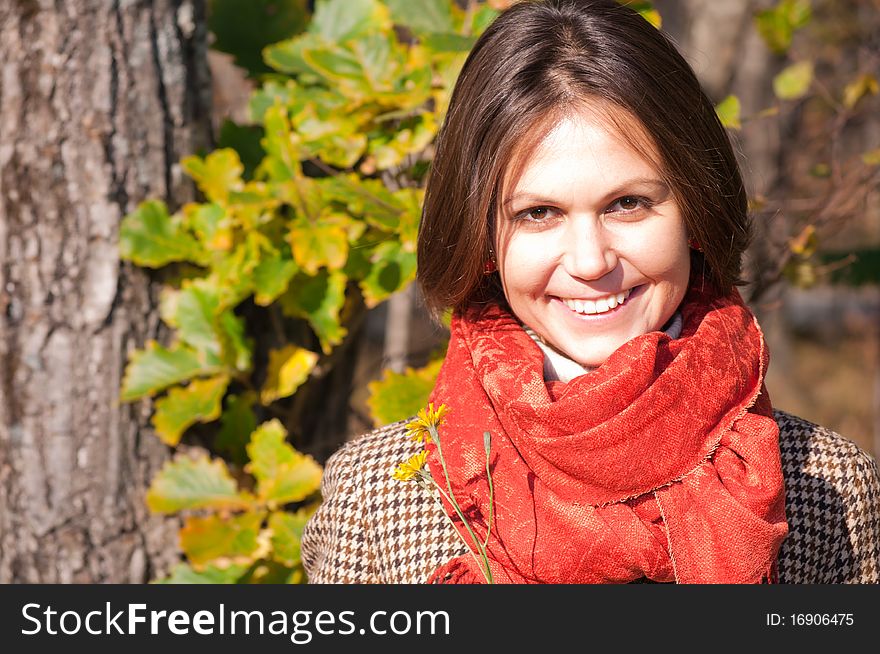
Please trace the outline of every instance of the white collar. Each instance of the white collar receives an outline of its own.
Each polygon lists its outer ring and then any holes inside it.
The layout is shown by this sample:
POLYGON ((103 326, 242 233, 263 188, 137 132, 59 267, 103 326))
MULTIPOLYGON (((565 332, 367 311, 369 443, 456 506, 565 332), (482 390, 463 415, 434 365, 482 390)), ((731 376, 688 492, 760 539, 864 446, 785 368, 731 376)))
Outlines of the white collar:
MULTIPOLYGON (((537 344, 544 354, 543 376, 545 381, 560 381, 567 382, 594 369, 585 367, 562 354, 548 345, 528 326, 523 325, 524 330, 537 344)), ((663 330, 670 338, 675 339, 680 336, 683 324, 681 313, 677 311, 665 326, 663 330)))

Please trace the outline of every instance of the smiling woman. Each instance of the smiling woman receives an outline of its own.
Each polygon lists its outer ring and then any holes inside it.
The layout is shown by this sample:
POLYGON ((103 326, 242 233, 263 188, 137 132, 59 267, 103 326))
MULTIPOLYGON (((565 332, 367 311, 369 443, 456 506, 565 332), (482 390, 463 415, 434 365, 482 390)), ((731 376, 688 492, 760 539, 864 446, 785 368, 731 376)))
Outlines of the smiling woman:
POLYGON ((629 339, 660 329, 671 320, 686 292, 690 271, 690 258, 685 226, 678 205, 655 166, 639 154, 601 113, 586 103, 558 122, 517 167, 517 177, 503 181, 499 214, 495 222, 497 262, 503 290, 511 311, 548 345, 585 367, 597 367, 629 339))
POLYGON ((761 329, 736 289, 750 227, 743 184, 726 134, 691 69, 667 39, 632 10, 611 0, 547 0, 517 3, 496 20, 477 42, 459 77, 437 145, 418 237, 419 279, 427 304, 436 313, 453 308, 449 349, 431 398, 436 406, 411 424, 428 443, 425 457, 396 424, 345 446, 326 466, 322 506, 304 531, 301 555, 312 581, 572 583, 671 582, 683 583, 876 582, 880 573, 880 483, 875 462, 836 434, 773 410, 764 383, 769 357, 761 329), (396 462, 410 458, 396 478, 425 483, 396 485, 390 480, 396 462), (440 480, 441 505, 432 505, 430 480, 440 480), (426 436, 431 416, 443 422, 438 436, 426 436))

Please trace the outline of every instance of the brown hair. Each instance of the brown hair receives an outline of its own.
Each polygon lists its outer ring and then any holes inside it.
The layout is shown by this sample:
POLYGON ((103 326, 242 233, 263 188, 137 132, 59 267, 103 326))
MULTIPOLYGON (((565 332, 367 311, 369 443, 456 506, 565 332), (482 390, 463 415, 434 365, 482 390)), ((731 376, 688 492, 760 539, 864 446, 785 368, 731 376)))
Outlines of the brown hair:
MULTIPOLYGON (((494 223, 501 182, 512 159, 566 113, 583 106, 614 106, 635 117, 654 144, 662 177, 672 190, 690 237, 699 243, 703 253, 696 262, 723 291, 740 282, 741 259, 750 237, 747 198, 727 133, 689 65, 665 36, 634 11, 613 0, 544 0, 517 3, 497 18, 475 44, 456 83, 429 176, 418 240, 418 280, 429 308, 436 313, 449 307, 461 308, 471 302, 503 297, 497 275, 484 275, 484 264, 490 257, 494 223)), ((626 115, 615 121, 625 137, 638 147, 639 136, 625 131, 626 115)))

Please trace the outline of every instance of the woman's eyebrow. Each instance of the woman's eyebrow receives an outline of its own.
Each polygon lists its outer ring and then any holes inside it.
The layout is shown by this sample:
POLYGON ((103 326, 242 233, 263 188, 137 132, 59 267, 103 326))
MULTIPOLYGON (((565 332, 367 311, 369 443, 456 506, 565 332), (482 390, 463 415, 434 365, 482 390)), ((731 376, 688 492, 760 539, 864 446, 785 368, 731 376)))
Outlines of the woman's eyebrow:
MULTIPOLYGON (((652 191, 660 193, 668 194, 670 190, 668 185, 659 178, 647 178, 641 177, 627 180, 620 183, 613 189, 606 193, 603 197, 607 197, 619 195, 632 190, 632 187, 651 187, 652 191)), ((543 195, 526 192, 513 193, 513 195, 501 202, 504 208, 511 203, 518 200, 526 200, 530 202, 535 202, 552 203, 553 200, 543 195)))

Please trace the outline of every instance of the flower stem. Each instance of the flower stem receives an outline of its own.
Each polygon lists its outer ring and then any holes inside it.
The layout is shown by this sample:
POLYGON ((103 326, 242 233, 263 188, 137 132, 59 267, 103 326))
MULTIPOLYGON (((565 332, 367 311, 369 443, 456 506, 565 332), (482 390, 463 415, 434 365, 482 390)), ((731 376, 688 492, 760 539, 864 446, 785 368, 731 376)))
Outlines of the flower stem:
MULTIPOLYGON (((454 522, 443 506, 441 501, 435 496, 433 497, 440 507, 442 513, 452 527, 459 538, 466 547, 468 552, 482 571, 483 565, 475 552, 470 546, 467 541, 458 530, 454 522)), ((452 501, 445 491, 439 486, 435 480, 429 476, 426 478, 428 478, 436 489, 449 503, 454 505, 452 501)))
POLYGON ((486 535, 483 545, 484 550, 487 547, 491 532, 493 519, 494 499, 494 493, 492 477, 490 467, 490 452, 488 448, 486 450, 486 465, 487 477, 489 488, 489 514, 486 535))
POLYGON ((429 430, 434 441, 437 447, 438 454, 444 474, 449 494, 447 498, 450 502, 467 530, 475 545, 478 549, 483 560, 481 567, 484 576, 489 584, 494 583, 492 574, 489 566, 486 548, 480 539, 478 539, 468 521, 463 514, 451 488, 451 483, 442 449, 438 432, 436 426, 430 425, 429 430))

